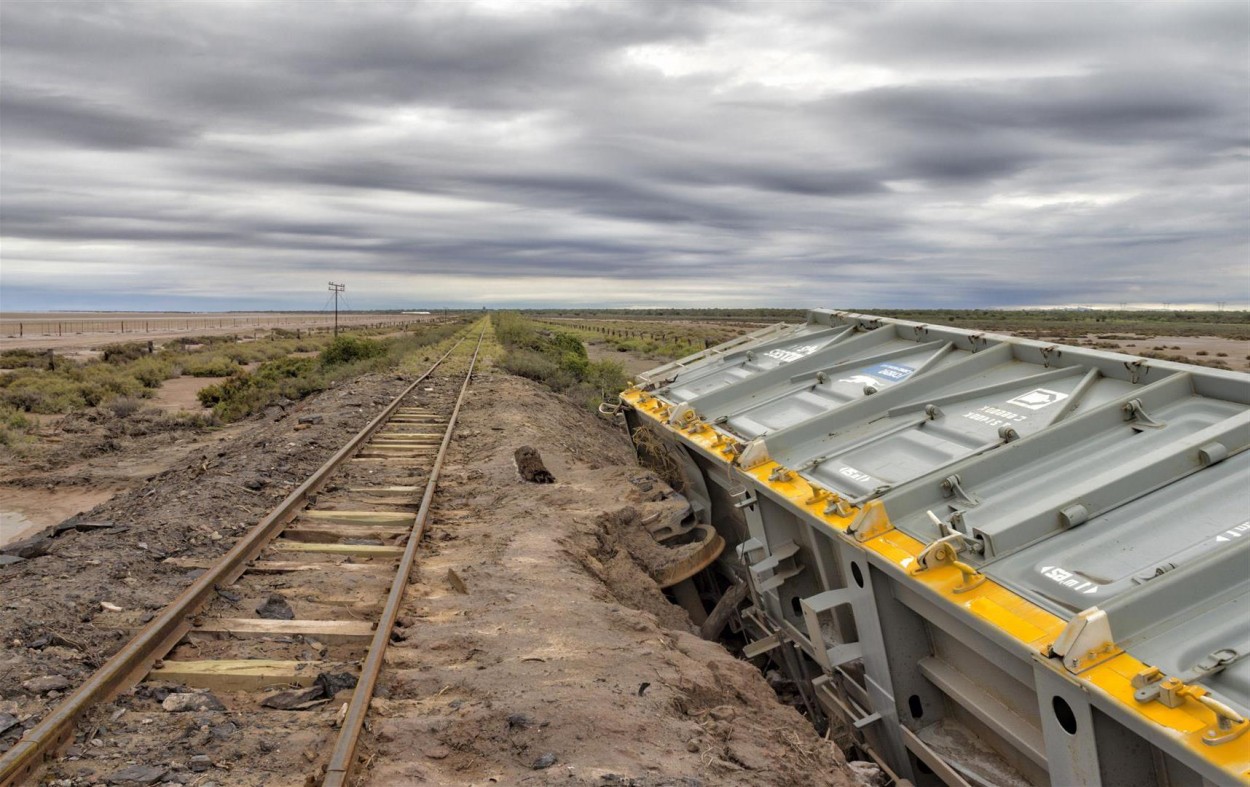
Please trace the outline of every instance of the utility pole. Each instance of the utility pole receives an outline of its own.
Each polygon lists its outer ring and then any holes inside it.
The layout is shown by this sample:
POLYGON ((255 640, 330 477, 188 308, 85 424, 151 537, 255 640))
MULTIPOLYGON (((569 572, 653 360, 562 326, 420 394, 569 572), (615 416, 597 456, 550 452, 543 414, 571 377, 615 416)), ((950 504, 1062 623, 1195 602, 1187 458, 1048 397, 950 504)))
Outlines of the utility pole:
POLYGON ((338 303, 339 293, 345 291, 345 284, 337 284, 333 282, 329 282, 328 290, 334 293, 335 310, 334 315, 334 336, 337 337, 338 333, 338 303))

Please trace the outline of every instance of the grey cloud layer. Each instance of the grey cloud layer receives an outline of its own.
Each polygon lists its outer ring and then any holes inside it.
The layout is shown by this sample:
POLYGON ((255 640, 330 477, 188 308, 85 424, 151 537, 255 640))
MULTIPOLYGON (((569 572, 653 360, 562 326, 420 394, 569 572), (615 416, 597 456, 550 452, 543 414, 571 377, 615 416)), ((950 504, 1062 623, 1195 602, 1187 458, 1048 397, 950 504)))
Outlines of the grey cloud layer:
POLYGON ((155 290, 186 305, 225 306, 242 280, 254 305, 308 306, 327 274, 349 280, 358 306, 421 303, 763 304, 778 305, 1008 305, 1042 302, 1250 301, 1250 11, 1244 4, 842 4, 596 3, 592 4, 86 3, 9 2, 0 7, 0 220, 4 309, 75 305, 88 290, 120 308, 155 290))

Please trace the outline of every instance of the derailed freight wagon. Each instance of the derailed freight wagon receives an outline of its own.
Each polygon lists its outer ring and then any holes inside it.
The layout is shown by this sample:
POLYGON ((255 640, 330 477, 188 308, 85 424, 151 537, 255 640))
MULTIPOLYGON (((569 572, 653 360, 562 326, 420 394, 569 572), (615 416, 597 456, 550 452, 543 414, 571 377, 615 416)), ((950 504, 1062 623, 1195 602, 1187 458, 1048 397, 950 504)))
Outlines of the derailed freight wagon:
POLYGON ((797 682, 813 715, 827 719, 895 776, 922 785, 1196 785, 1250 783, 1250 375, 898 320, 818 309, 801 325, 777 325, 649 372, 620 397, 635 445, 645 458, 667 462, 700 521, 712 525, 728 544, 716 568, 697 579, 708 603, 737 578, 749 584, 741 620, 751 655, 767 654, 797 682))

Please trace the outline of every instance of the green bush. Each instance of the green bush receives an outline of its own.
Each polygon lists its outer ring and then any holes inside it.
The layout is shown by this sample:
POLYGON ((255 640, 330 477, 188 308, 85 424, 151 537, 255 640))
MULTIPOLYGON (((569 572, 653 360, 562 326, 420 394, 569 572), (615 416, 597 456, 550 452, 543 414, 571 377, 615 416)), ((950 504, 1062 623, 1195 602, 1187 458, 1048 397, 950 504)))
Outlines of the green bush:
POLYGON ((134 361, 149 354, 147 342, 129 342, 107 345, 102 348, 102 360, 106 362, 119 363, 134 361))
POLYGON ((241 368, 230 358, 214 353, 191 353, 180 357, 178 362, 184 375, 196 377, 224 377, 232 375, 241 368))
POLYGON ((217 384, 205 387, 196 394, 205 407, 213 407, 215 415, 224 421, 235 421, 262 410, 282 398, 297 400, 325 388, 329 382, 320 372, 317 362, 310 358, 286 358, 262 364, 254 373, 239 373, 217 384))
POLYGON ((566 389, 578 381, 575 376, 550 357, 531 349, 520 348, 511 350, 506 354, 500 365, 510 373, 542 383, 558 392, 566 389))
POLYGON ((386 347, 382 342, 351 335, 339 335, 319 354, 322 366, 340 365, 379 357, 386 354, 386 347))
POLYGON ((19 410, 9 405, 0 405, 0 445, 8 447, 14 446, 34 428, 34 423, 19 410))
POLYGON ((130 364, 127 370, 146 388, 157 388, 166 380, 176 376, 174 372, 174 365, 168 360, 151 356, 146 356, 130 364))
POLYGON ((612 361, 590 362, 581 336, 559 330, 540 330, 523 318, 513 313, 493 314, 496 336, 508 350, 499 365, 511 373, 537 381, 592 409, 624 388, 626 382, 623 365, 612 361))
POLYGON ((0 377, 0 403, 26 412, 45 413, 62 413, 77 409, 98 405, 116 396, 143 396, 146 387, 135 377, 110 365, 97 362, 78 367, 53 371, 29 369, 16 370, 0 377))
MULTIPOLYGON (((14 349, 0 352, 0 368, 7 369, 14 369, 27 367, 44 369, 48 367, 49 352, 45 350, 14 349)), ((69 363, 61 359, 57 359, 57 363, 69 363)))

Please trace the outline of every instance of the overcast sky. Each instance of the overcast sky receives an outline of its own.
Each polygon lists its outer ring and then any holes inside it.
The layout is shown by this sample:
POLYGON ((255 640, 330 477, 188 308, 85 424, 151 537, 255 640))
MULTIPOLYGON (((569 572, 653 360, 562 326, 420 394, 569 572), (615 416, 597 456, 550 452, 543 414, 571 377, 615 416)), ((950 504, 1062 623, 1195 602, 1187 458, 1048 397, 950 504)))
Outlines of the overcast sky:
POLYGON ((447 305, 962 306, 1168 302, 1250 303, 1250 3, 946 3, 514 2, 29 2, 6 0, 0 8, 0 307, 7 310, 66 308, 322 308, 328 280, 345 282, 353 308, 447 305))

